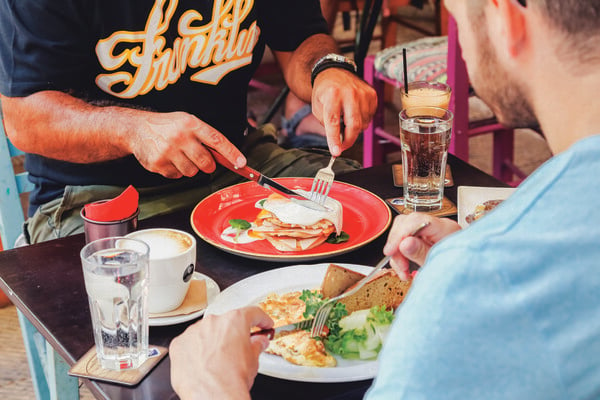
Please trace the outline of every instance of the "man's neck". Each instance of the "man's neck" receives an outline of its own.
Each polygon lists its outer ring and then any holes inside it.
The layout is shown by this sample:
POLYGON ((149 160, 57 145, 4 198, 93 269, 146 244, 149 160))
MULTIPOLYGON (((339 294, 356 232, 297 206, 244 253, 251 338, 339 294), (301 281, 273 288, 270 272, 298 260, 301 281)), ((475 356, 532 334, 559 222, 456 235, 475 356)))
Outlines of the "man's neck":
POLYGON ((555 76, 553 80, 547 80, 545 85, 539 85, 535 97, 534 108, 542 129, 553 154, 557 154, 567 149, 574 143, 588 136, 600 134, 600 80, 600 73, 590 73, 583 76, 570 76, 563 78, 555 76))

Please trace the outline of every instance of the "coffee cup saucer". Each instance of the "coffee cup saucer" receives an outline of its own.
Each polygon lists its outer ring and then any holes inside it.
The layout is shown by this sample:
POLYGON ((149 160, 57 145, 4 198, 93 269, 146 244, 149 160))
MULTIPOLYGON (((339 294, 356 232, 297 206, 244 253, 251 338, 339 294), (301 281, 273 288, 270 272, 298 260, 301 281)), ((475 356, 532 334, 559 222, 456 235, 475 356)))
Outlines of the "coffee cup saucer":
MULTIPOLYGON (((160 316, 154 317, 150 314, 148 321, 149 326, 160 326, 173 325, 189 321, 198 318, 204 314, 206 308, 216 297, 220 293, 220 289, 217 283, 211 278, 199 272, 194 272, 192 279, 195 280, 204 280, 206 283, 206 296, 207 300, 206 304, 199 304, 198 309, 190 313, 166 316, 160 316)), ((189 286, 191 291, 193 286, 189 286)))

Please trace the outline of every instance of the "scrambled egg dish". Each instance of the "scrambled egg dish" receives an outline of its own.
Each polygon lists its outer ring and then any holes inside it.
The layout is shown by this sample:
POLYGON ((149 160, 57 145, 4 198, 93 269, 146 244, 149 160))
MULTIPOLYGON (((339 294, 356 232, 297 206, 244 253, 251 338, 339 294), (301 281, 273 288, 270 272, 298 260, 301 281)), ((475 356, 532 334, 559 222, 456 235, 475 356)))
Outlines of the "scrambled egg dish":
MULTIPOLYGON (((308 331, 302 330, 296 330, 278 334, 274 339, 270 341, 270 345, 266 350, 267 353, 278 355, 290 362, 297 365, 319 367, 334 367, 337 363, 335 358, 326 352, 325 347, 322 341, 313 339, 308 331)), ((263 302, 259 303, 259 307, 263 309, 274 321, 274 326, 277 327, 300 321, 304 319, 303 314, 305 310, 305 303, 298 298, 302 295, 300 291, 286 293, 281 295, 275 294, 270 294, 263 302)))

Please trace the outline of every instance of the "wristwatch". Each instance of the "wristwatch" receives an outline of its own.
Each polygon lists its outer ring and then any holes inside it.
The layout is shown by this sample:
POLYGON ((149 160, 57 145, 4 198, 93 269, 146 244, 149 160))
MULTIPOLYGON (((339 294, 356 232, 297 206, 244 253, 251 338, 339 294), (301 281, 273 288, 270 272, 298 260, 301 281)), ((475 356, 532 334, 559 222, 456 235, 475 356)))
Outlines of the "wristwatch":
POLYGON ((324 56, 317 61, 314 65, 311 72, 311 86, 313 86, 317 75, 326 69, 331 68, 341 68, 356 74, 357 70, 356 63, 351 59, 342 55, 331 53, 324 56))

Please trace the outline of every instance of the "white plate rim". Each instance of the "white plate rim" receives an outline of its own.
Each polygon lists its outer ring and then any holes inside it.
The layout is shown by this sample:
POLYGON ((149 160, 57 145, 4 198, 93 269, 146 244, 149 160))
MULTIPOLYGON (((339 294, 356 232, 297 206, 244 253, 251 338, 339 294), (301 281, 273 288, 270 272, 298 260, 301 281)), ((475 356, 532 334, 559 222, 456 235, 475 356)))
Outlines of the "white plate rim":
MULTIPOLYGON (((202 308, 194 312, 188 314, 163 317, 149 317, 148 322, 149 326, 162 326, 173 325, 189 321, 199 317, 203 315, 207 308, 202 308)), ((213 279, 206 275, 196 271, 193 274, 192 279, 197 280, 206 280, 207 296, 207 302, 208 306, 213 302, 220 293, 220 289, 217 283, 213 279)))
MULTIPOLYGON (((234 284, 222 291, 212 303, 206 308, 206 315, 221 314, 232 309, 254 304, 263 299, 269 293, 283 293, 295 290, 306 289, 313 289, 319 287, 329 263, 321 263, 317 264, 302 264, 273 269, 251 276, 234 284)), ((259 373, 276 378, 305 382, 329 383, 358 381, 375 378, 378 368, 378 361, 345 360, 336 356, 338 366, 331 368, 307 367, 294 365, 277 356, 264 353, 259 358, 259 373)), ((338 265, 355 270, 362 273, 368 273, 373 267, 355 264, 335 263, 338 265)))

